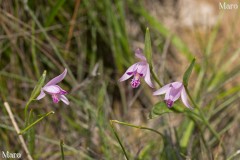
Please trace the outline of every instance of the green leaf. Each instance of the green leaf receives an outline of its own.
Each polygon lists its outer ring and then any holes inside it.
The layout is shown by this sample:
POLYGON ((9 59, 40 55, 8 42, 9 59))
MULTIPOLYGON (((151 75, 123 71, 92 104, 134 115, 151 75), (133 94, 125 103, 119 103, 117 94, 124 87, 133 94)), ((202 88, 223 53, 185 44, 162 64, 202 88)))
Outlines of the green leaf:
POLYGON ((35 125, 46 117, 50 115, 54 114, 54 111, 51 111, 45 114, 41 117, 32 123, 22 130, 21 130, 19 134, 18 132, 19 135, 23 134, 30 129, 35 125))
POLYGON ((30 101, 34 99, 38 96, 43 85, 46 77, 46 70, 45 70, 39 80, 31 94, 29 102, 30 101))
POLYGON ((145 40, 144 53, 146 56, 148 64, 149 62, 150 67, 152 67, 152 54, 151 41, 149 29, 148 27, 146 30, 145 36, 145 40))
POLYGON ((63 140, 60 140, 60 143, 61 155, 62 160, 66 159, 64 158, 64 154, 63 145, 64 145, 63 140))
POLYGON ((194 58, 191 63, 190 65, 184 74, 183 79, 183 83, 185 87, 187 87, 189 78, 190 76, 195 63, 195 58, 194 58))
POLYGON ((24 110, 25 120, 25 128, 28 124, 28 116, 27 114, 28 108, 31 102, 38 96, 43 85, 46 77, 46 70, 45 70, 40 78, 37 83, 31 94, 31 95, 26 105, 24 110))
POLYGON ((149 116, 150 120, 151 119, 155 118, 161 115, 167 113, 176 112, 180 113, 178 112, 183 112, 184 110, 183 108, 177 105, 173 106, 174 107, 168 108, 167 105, 163 102, 159 102, 153 106, 149 116))

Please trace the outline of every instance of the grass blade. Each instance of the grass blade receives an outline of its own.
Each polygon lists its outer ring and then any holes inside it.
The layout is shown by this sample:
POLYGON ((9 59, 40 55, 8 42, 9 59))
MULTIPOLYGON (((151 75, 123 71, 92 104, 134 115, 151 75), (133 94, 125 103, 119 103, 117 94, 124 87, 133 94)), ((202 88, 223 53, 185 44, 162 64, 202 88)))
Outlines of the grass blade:
POLYGON ((188 85, 189 78, 193 69, 195 62, 195 58, 194 58, 191 63, 190 65, 184 74, 183 79, 183 83, 186 88, 188 85))
POLYGON ((21 131, 19 134, 23 134, 24 133, 32 127, 42 120, 46 117, 52 114, 55 114, 53 113, 55 112, 51 111, 41 117, 31 124, 21 131))
POLYGON ((46 75, 46 70, 45 70, 39 80, 31 94, 30 99, 30 101, 34 100, 39 94, 42 87, 45 81, 46 75))
POLYGON ((47 26, 51 25, 54 19, 57 15, 59 12, 59 11, 65 2, 65 0, 58 0, 56 4, 55 4, 53 8, 52 7, 49 14, 50 15, 45 18, 47 18, 46 21, 45 26, 47 26))
POLYGON ((145 36, 145 40, 144 53, 146 56, 148 64, 149 62, 150 67, 152 67, 152 54, 151 41, 149 29, 148 27, 146 30, 145 36))

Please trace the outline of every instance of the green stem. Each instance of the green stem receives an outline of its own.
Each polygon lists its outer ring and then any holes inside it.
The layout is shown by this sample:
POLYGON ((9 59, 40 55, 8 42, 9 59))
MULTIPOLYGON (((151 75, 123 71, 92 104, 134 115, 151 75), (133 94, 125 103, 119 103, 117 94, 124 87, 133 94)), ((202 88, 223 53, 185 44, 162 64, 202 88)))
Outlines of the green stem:
POLYGON ((148 130, 156 133, 163 137, 163 134, 158 131, 151 128, 140 126, 135 125, 123 122, 115 120, 111 120, 111 122, 117 123, 120 124, 127 126, 129 126, 135 128, 146 130, 148 130))
POLYGON ((129 159, 123 145, 122 144, 120 139, 115 129, 113 124, 113 120, 110 120, 110 124, 113 131, 120 145, 127 160, 129 160, 129 159))
POLYGON ((20 135, 24 133, 28 130, 39 122, 46 117, 52 114, 55 114, 53 113, 55 112, 52 111, 48 112, 48 113, 44 115, 40 118, 28 126, 19 133, 18 134, 20 135))
POLYGON ((63 144, 64 146, 63 140, 60 140, 60 143, 61 155, 62 160, 66 159, 64 157, 63 144))
POLYGON ((24 109, 25 121, 25 126, 26 128, 28 124, 28 120, 29 116, 27 116, 27 112, 30 104, 32 100, 30 99, 27 103, 24 109))
POLYGON ((157 82, 160 87, 162 87, 163 86, 159 80, 157 76, 153 70, 152 66, 151 68, 150 66, 150 71, 152 75, 154 80, 157 82))
MULTIPOLYGON (((35 151, 35 129, 33 128, 31 129, 30 129, 27 135, 27 140, 29 148, 30 153, 33 157, 34 159, 35 155, 34 153, 35 151)), ((32 123, 34 118, 32 117, 34 117, 33 112, 33 110, 31 109, 28 117, 29 123, 32 123)))

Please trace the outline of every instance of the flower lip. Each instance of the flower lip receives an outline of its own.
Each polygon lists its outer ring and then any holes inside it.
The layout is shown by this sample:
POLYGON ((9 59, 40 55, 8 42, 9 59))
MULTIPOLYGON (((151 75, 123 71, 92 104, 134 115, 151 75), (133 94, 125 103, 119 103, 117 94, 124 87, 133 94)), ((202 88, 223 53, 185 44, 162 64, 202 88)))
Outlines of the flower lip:
POLYGON ((175 102, 169 99, 167 100, 165 100, 165 102, 170 109, 173 105, 174 103, 175 102))
POLYGON ((133 88, 137 88, 140 84, 140 79, 137 79, 133 78, 131 82, 132 89, 133 88))
POLYGON ((54 94, 53 93, 52 98, 54 103, 58 103, 59 101, 58 95, 54 94))

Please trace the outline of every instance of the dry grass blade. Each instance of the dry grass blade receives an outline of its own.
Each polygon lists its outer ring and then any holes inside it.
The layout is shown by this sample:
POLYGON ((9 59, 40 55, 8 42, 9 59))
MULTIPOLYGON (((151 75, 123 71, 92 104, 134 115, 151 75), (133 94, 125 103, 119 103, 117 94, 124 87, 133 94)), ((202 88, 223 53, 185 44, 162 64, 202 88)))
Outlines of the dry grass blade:
POLYGON ((75 6, 74 11, 72 18, 70 22, 70 27, 68 35, 67 42, 65 48, 66 52, 68 51, 71 43, 71 38, 72 38, 75 25, 77 16, 77 14, 80 4, 80 0, 76 0, 75 2, 75 6))
MULTIPOLYGON (((16 122, 10 107, 8 103, 9 102, 4 102, 4 105, 8 113, 14 127, 17 133, 17 134, 20 133, 20 130, 16 122)), ((28 160, 33 160, 32 156, 31 156, 26 144, 22 135, 18 135, 18 136, 20 140, 21 144, 27 155, 28 160)))

